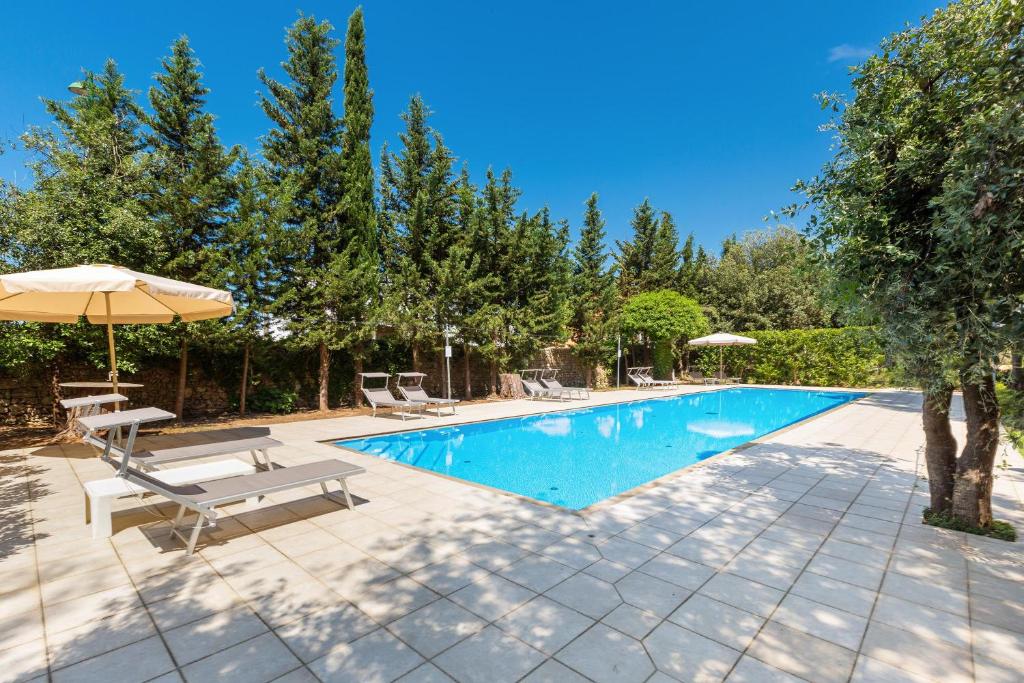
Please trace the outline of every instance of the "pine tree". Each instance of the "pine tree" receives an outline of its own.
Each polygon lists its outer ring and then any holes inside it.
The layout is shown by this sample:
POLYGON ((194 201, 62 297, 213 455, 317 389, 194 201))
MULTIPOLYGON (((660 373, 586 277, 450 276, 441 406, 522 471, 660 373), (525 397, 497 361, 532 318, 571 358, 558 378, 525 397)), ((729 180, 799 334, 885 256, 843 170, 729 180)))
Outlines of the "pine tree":
POLYGON ((659 224, 649 200, 645 198, 641 204, 635 208, 631 224, 633 231, 633 239, 629 241, 617 241, 618 253, 616 257, 619 279, 619 289, 622 296, 627 297, 645 290, 645 275, 652 267, 656 240, 659 224))
MULTIPOLYGON (((379 262, 376 210, 374 199, 374 172, 371 159, 370 135, 374 112, 365 55, 365 32, 362 8, 358 6, 349 18, 345 46, 344 83, 344 108, 342 144, 343 193, 340 220, 345 248, 341 255, 345 259, 339 272, 341 290, 351 292, 337 314, 352 321, 350 331, 342 338, 342 345, 350 350, 354 360, 356 373, 361 373, 367 335, 376 324, 370 315, 378 302, 379 262)), ((352 398, 357 406, 363 401, 357 387, 352 398)))
POLYGON ((678 276, 678 287, 680 292, 685 296, 692 299, 696 299, 698 288, 696 278, 696 271, 697 265, 695 261, 694 241, 694 236, 692 232, 687 236, 680 254, 681 260, 678 276))
MULTIPOLYGON (((149 192, 149 160, 141 133, 143 113, 113 60, 107 61, 100 73, 86 72, 83 92, 68 103, 44 99, 43 103, 54 124, 52 128, 30 128, 20 138, 30 155, 28 164, 35 182, 29 190, 4 183, 0 224, 0 262, 4 271, 69 267, 84 263, 110 263, 144 271, 163 261, 166 255, 156 225, 148 219, 143 201, 149 192)), ((30 358, 53 359, 66 352, 86 357, 98 368, 108 368, 102 329, 94 324, 41 326, 18 323, 14 335, 0 329, 0 351, 5 365, 30 358)), ((129 370, 142 354, 166 352, 168 337, 163 326, 120 326, 116 332, 120 368, 129 370)))
POLYGON ((282 65, 289 79, 289 83, 279 82, 260 70, 259 77, 269 93, 260 95, 262 108, 274 125, 264 139, 263 152, 275 181, 293 183, 295 192, 287 224, 288 258, 283 262, 285 280, 289 285, 280 293, 279 308, 298 346, 319 349, 318 399, 320 411, 329 410, 328 391, 331 350, 341 347, 341 341, 351 330, 351 322, 338 315, 349 301, 337 298, 347 295, 348 289, 335 280, 346 273, 346 234, 339 221, 339 207, 343 200, 342 121, 334 114, 332 93, 337 77, 336 61, 333 52, 338 43, 329 22, 318 22, 312 17, 302 15, 287 32, 286 43, 289 58, 282 65))
POLYGON ((659 289, 675 289, 678 285, 678 274, 680 258, 678 247, 679 236, 672 216, 667 212, 662 212, 653 243, 650 270, 641 277, 643 291, 655 291, 659 289))
POLYGON ((388 243, 384 250, 389 282, 386 307, 389 318, 401 335, 411 343, 413 368, 419 368, 421 346, 437 342, 445 323, 438 318, 436 268, 446 259, 455 235, 458 190, 452 174, 453 156, 440 135, 429 126, 429 110, 419 95, 410 100, 409 109, 401 116, 407 128, 399 135, 403 147, 397 154, 383 149, 381 160, 382 234, 388 243))
POLYGON ((593 365, 604 356, 609 332, 607 325, 614 308, 615 286, 613 273, 606 268, 605 224, 598 206, 598 196, 595 192, 587 200, 582 229, 573 254, 571 322, 577 355, 584 361, 587 386, 591 385, 593 365))
POLYGON ((36 181, 33 188, 25 192, 15 191, 16 201, 7 229, 16 234, 7 258, 23 269, 59 268, 85 263, 109 263, 145 270, 164 260, 165 248, 156 225, 148 220, 143 202, 149 190, 149 160, 140 131, 142 112, 113 60, 107 61, 101 73, 86 73, 85 92, 67 104, 54 100, 42 100, 47 111, 54 119, 55 129, 30 128, 22 137, 22 143, 32 155, 29 167, 36 181))
MULTIPOLYGON (((205 98, 209 91, 202 83, 199 64, 185 36, 173 42, 171 56, 162 60, 163 72, 156 75, 156 85, 150 88, 149 99, 154 114, 147 119, 151 130, 146 140, 152 152, 152 188, 146 203, 149 214, 156 224, 166 248, 168 259, 160 270, 167 277, 206 285, 211 284, 217 256, 217 246, 233 197, 231 167, 238 155, 237 150, 226 152, 215 132, 212 115, 204 111, 205 98)), ((184 415, 189 343, 192 325, 182 324, 178 332, 180 336, 179 370, 175 408, 179 421, 184 415)))
POLYGON ((278 267, 283 255, 277 251, 285 244, 281 237, 292 208, 292 191, 289 183, 271 183, 269 170, 257 161, 243 156, 236 178, 237 196, 231 221, 226 224, 221 243, 221 285, 233 292, 236 313, 229 321, 227 331, 231 342, 241 343, 243 356, 239 400, 239 414, 245 415, 247 408, 247 394, 251 379, 250 370, 255 343, 270 336, 273 323, 274 300, 282 279, 278 267))

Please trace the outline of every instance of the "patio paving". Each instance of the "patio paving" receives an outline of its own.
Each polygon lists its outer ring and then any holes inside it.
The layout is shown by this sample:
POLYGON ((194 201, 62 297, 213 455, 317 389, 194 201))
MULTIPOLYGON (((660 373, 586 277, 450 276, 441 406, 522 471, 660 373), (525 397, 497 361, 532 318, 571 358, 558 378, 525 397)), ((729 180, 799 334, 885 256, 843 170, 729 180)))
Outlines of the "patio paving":
MULTIPOLYGON (((1024 677, 1024 546, 926 527, 918 520, 927 500, 918 394, 882 391, 732 453, 671 475, 631 495, 577 514, 332 447, 321 440, 561 409, 572 405, 519 401, 466 405, 457 416, 406 421, 354 417, 274 425, 271 434, 286 443, 271 455, 282 466, 336 456, 364 465, 368 473, 350 481, 357 508, 351 512, 319 497, 319 487, 272 496, 256 509, 232 505, 191 559, 168 536, 167 507, 154 498, 118 500, 112 539, 92 541, 83 522, 82 482, 112 474, 89 448, 75 444, 0 453, 0 681, 357 681, 361 683, 448 681, 814 681, 1021 681, 1024 677)), ((1024 463, 1009 450, 995 485, 996 514, 1024 531, 1024 463)), ((650 397, 654 392, 598 392, 588 405, 650 397)), ((163 444, 188 444, 201 435, 154 436, 163 444)))

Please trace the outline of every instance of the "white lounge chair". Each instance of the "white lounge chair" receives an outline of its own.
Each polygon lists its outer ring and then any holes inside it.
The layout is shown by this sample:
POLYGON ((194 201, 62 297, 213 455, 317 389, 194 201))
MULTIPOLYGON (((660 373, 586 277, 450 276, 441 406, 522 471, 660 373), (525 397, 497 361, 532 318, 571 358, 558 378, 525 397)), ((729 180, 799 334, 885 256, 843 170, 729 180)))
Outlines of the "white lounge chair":
POLYGON ((528 398, 535 400, 545 398, 564 400, 571 397, 570 392, 563 389, 552 389, 544 386, 537 380, 543 369, 525 369, 520 371, 521 381, 528 398))
POLYGON ((447 398, 430 397, 422 387, 422 381, 428 375, 418 372, 403 372, 397 374, 397 380, 396 384, 399 391, 407 401, 424 404, 426 406, 436 406, 438 416, 440 416, 442 406, 450 406, 452 415, 456 415, 455 406, 460 400, 447 398), (403 379, 408 379, 412 383, 403 385, 403 379))
POLYGON ((422 416, 426 404, 407 400, 396 399, 386 387, 391 374, 385 373, 372 373, 359 373, 361 391, 373 410, 373 414, 375 418, 378 408, 391 408, 393 415, 397 410, 403 421, 410 415, 409 411, 418 410, 422 416), (365 387, 365 379, 377 380, 384 379, 384 387, 370 388, 365 387))
POLYGON ((652 373, 653 369, 653 365, 648 367, 640 368, 640 373, 641 378, 648 382, 648 385, 654 388, 660 388, 664 387, 675 386, 679 384, 677 381, 671 380, 659 380, 654 378, 652 373))
POLYGON ((659 388, 647 377, 641 373, 648 368, 641 366, 627 368, 626 378, 635 385, 639 389, 654 389, 659 388))
POLYGON ((560 390, 569 393, 571 399, 573 392, 581 399, 589 399, 590 396, 588 387, 565 387, 558 381, 556 377, 558 369, 556 368, 542 370, 539 377, 539 381, 543 386, 552 391, 560 390), (549 374, 550 372, 550 376, 545 376, 549 374))
POLYGON ((340 483, 346 506, 351 510, 354 506, 346 481, 347 477, 365 472, 364 468, 339 460, 331 459, 211 481, 196 482, 184 485, 169 484, 148 473, 131 466, 131 456, 140 425, 145 421, 174 418, 173 414, 153 408, 138 411, 125 411, 83 418, 78 421, 90 433, 107 430, 107 441, 102 458, 117 468, 117 475, 128 483, 151 493, 163 496, 180 505, 170 533, 186 542, 186 554, 191 555, 194 551, 203 526, 215 524, 217 516, 216 508, 228 504, 318 483, 325 497, 333 498, 325 483, 334 480, 340 483), (179 528, 188 509, 197 514, 196 524, 187 538, 179 528), (127 428, 128 432, 124 447, 115 459, 113 444, 115 432, 120 428, 127 428))

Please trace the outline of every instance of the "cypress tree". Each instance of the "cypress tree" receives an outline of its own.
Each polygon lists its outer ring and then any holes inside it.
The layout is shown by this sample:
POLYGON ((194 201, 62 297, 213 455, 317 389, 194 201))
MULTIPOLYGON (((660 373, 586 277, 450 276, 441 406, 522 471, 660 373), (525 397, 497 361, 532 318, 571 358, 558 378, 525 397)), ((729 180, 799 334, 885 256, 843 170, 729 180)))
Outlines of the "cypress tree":
POLYGON ((275 181, 293 183, 295 191, 287 224, 288 257, 282 264, 287 285, 279 299, 279 312, 286 319, 296 345, 319 350, 318 403, 321 411, 329 410, 328 389, 331 350, 341 347, 339 340, 352 329, 350 322, 337 315, 350 302, 338 298, 347 295, 344 287, 338 287, 338 277, 346 272, 339 258, 347 245, 346 234, 339 221, 343 184, 343 167, 341 154, 342 122, 334 113, 332 93, 337 77, 336 61, 333 52, 339 41, 331 36, 333 29, 329 22, 318 22, 311 16, 301 16, 287 32, 286 43, 288 58, 282 65, 290 82, 279 82, 260 70, 259 77, 268 92, 259 96, 262 107, 274 126, 264 138, 263 153, 275 181))
MULTIPOLYGON (((371 160, 370 135, 374 111, 366 61, 365 31, 362 8, 358 6, 349 18, 345 44, 343 129, 341 149, 343 175, 340 226, 346 246, 340 256, 345 260, 335 269, 340 279, 339 290, 351 293, 344 300, 346 304, 338 313, 353 322, 341 344, 350 350, 354 360, 356 373, 361 372, 367 334, 376 323, 370 316, 370 308, 376 303, 379 261, 376 213, 374 198, 374 173, 371 160)), ((355 405, 361 405, 363 397, 356 386, 353 397, 355 405)))
POLYGON ((577 355, 584 361, 587 385, 591 386, 593 366, 604 354, 608 336, 607 323, 614 307, 615 285, 613 273, 604 267, 607 257, 605 250, 605 224, 598 205, 598 195, 594 193, 587 199, 582 229, 573 253, 571 300, 571 322, 577 355))
POLYGON ((652 267, 656 237, 659 224, 649 200, 645 198, 642 203, 635 208, 631 224, 633 231, 633 239, 629 241, 617 241, 618 252, 616 259, 619 276, 619 289, 621 294, 627 297, 645 290, 645 275, 652 267))
MULTIPOLYGON (((207 285, 211 284, 216 266, 217 246, 233 197, 233 188, 230 170, 238 154, 236 150, 226 152, 215 132, 212 115, 204 111, 205 99, 209 91, 202 83, 199 64, 185 36, 173 42, 170 56, 162 60, 163 71, 155 76, 156 85, 150 88, 149 99, 154 114, 147 119, 152 132, 146 138, 152 153, 152 188, 147 201, 147 208, 161 235, 168 257, 161 270, 167 277, 207 285)), ((183 324, 180 328, 179 370, 175 406, 179 422, 183 417, 187 375, 190 328, 195 326, 183 324)))

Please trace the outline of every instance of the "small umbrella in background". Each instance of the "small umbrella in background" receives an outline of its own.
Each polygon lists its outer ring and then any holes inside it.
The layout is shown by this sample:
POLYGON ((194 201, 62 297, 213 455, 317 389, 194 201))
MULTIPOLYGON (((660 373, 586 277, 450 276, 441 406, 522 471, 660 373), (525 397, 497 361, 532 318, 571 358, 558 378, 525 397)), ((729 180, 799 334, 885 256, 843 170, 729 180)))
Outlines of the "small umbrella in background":
POLYGON ((0 275, 0 320, 10 320, 61 323, 75 323, 83 316, 92 324, 106 324, 113 392, 118 394, 118 377, 113 328, 113 324, 151 324, 172 322, 176 316, 186 322, 229 316, 234 310, 232 295, 228 292, 133 271, 113 265, 98 264, 0 275))
POLYGON ((720 371, 719 376, 721 380, 725 380, 723 351, 724 347, 729 346, 757 344, 756 339, 725 333, 716 333, 711 335, 690 340, 688 344, 692 346, 718 346, 720 349, 720 371))

